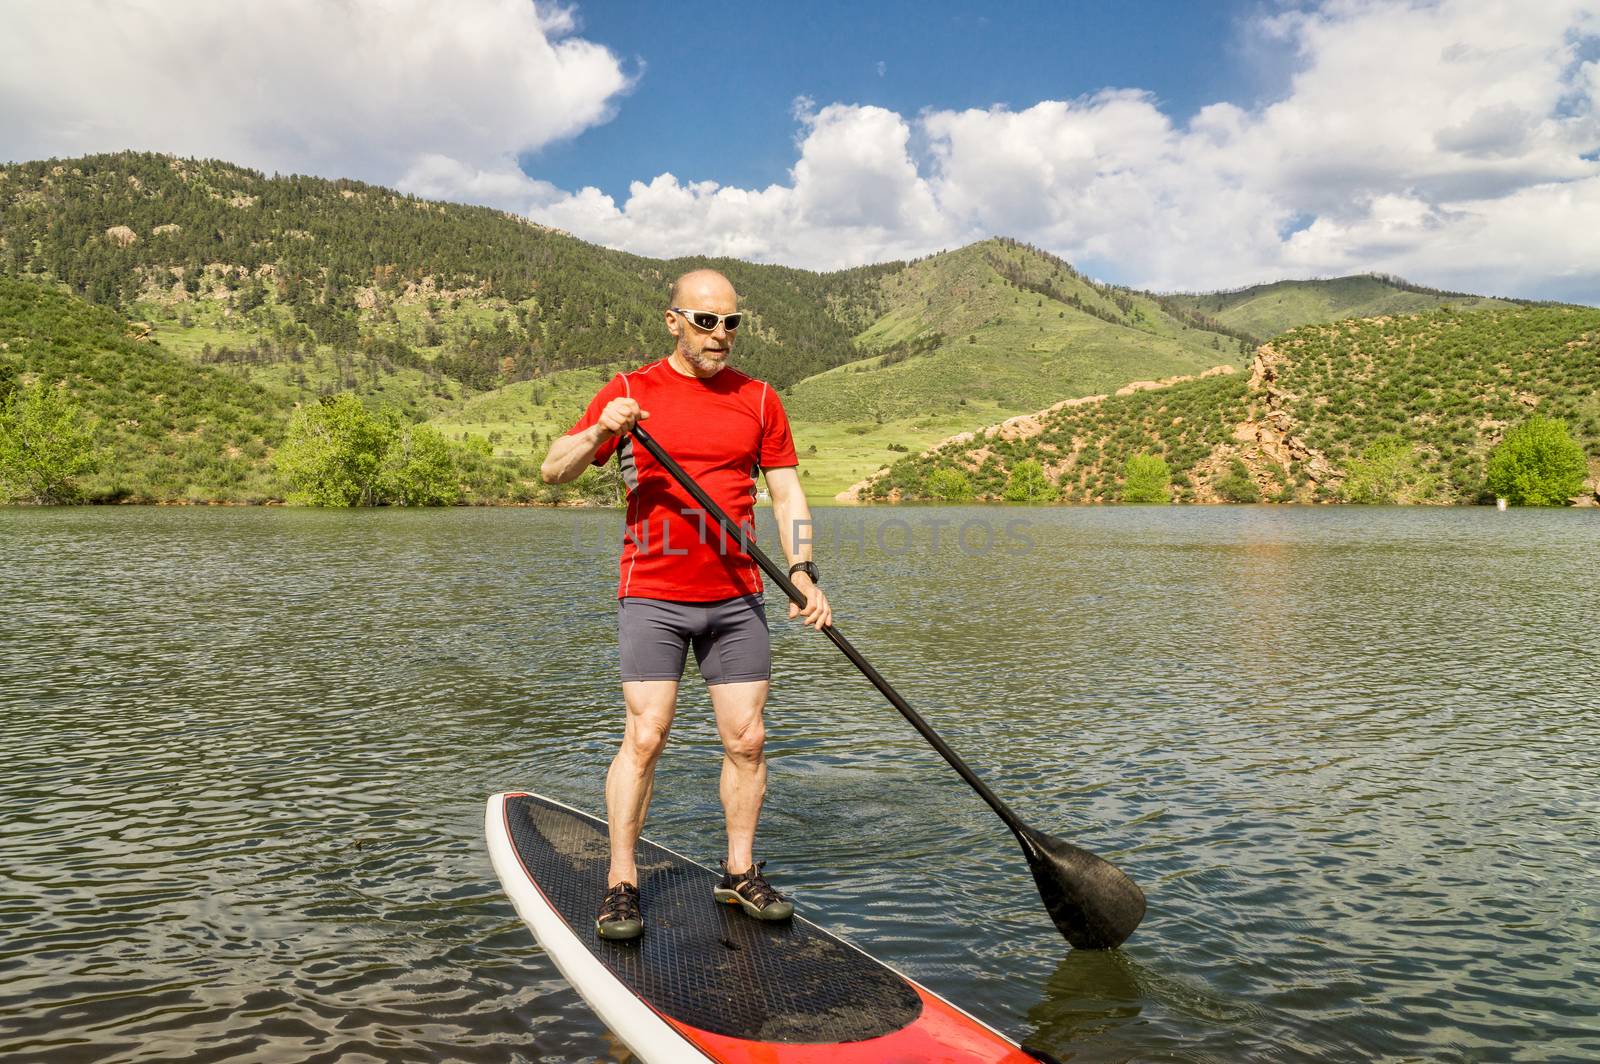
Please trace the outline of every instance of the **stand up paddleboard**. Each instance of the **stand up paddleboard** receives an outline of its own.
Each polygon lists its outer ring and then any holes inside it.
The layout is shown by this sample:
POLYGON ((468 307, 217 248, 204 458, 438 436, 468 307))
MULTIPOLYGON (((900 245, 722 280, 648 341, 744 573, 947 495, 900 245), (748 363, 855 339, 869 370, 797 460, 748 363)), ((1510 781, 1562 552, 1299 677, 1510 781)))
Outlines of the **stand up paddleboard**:
POLYGON ((955 1064, 1032 1064, 1049 1056, 1025 1049, 900 973, 802 918, 776 923, 758 921, 712 899, 717 873, 664 847, 641 840, 637 853, 646 933, 634 942, 606 942, 594 930, 595 913, 606 887, 608 839, 604 822, 548 798, 515 792, 492 796, 487 803, 486 836, 495 870, 518 913, 559 968, 604 1023, 646 1064, 713 1061, 776 1064, 881 1064, 888 1062, 937 1061, 955 1064))

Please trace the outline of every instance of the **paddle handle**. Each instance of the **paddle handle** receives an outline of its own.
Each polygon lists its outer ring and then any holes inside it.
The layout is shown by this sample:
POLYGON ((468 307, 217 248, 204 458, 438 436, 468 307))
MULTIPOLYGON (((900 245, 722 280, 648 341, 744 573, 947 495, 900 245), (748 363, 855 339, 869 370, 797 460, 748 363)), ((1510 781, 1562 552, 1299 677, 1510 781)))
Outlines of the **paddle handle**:
MULTIPOLYGON (((962 778, 996 813, 1018 839, 1027 853, 1033 851, 1026 828, 1012 811, 974 772, 937 732, 833 625, 829 625, 822 631, 962 778)), ((724 534, 744 546, 760 567, 784 592, 791 601, 804 607, 806 598, 777 564, 734 524, 728 515, 660 445, 642 425, 635 424, 631 431, 633 436, 663 466, 705 511, 716 519, 724 534)))

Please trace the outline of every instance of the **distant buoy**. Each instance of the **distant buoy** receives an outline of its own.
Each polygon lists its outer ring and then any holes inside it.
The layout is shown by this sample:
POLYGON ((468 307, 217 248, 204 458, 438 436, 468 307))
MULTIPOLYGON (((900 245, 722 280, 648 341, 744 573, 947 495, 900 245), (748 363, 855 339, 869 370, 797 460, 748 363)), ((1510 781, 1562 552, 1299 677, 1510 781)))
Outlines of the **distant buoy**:
POLYGON ((1506 511, 1508 506, 1508 500, 1503 497, 1498 497, 1496 500, 1496 506, 1498 511, 1506 511))

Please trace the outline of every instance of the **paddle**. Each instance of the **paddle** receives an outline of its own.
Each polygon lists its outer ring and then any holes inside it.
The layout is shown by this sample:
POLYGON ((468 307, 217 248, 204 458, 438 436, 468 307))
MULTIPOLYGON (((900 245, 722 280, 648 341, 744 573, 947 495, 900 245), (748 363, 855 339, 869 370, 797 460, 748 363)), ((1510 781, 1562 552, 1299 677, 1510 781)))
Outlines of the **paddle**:
MULTIPOLYGON (((1087 850, 1025 825, 833 625, 822 631, 1000 817, 1021 845, 1044 904, 1054 924, 1073 947, 1085 949, 1109 949, 1118 946, 1132 934, 1144 915, 1146 904, 1141 889, 1116 867, 1087 850)), ((745 547, 765 573, 796 603, 803 606, 806 600, 784 571, 742 533, 727 515, 641 425, 634 425, 632 434, 718 524, 726 536, 745 547)))

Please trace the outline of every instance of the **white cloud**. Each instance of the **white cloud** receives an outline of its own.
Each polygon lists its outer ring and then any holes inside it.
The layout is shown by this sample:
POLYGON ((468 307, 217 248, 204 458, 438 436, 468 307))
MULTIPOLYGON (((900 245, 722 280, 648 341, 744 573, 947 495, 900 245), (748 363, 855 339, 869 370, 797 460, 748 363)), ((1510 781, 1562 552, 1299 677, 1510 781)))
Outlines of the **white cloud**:
MULTIPOLYGON (((411 169, 456 160, 464 173, 503 170, 512 156, 573 135, 606 119, 630 81, 615 55, 576 35, 572 11, 515 0, 439 3, 426 0, 277 0, 271 3, 218 3, 213 0, 0 0, 0 153, 14 160, 135 148, 223 158, 264 169, 356 177, 392 184, 411 169)), ((492 189, 495 183, 469 182, 468 188, 492 189)))
POLYGON ((1600 300, 1600 161, 1600 64, 1591 59, 1600 21, 1592 0, 1339 0, 1258 19, 1247 34, 1257 52, 1268 43, 1293 62, 1274 101, 1248 108, 1220 101, 1177 123, 1147 93, 1127 88, 1025 107, 900 114, 878 107, 796 100, 796 161, 786 180, 758 190, 642 174, 619 200, 593 189, 563 190, 520 171, 516 158, 605 121, 631 84, 616 56, 580 36, 573 9, 506 0, 438 4, 423 0, 284 0, 269 6, 170 0, 0 2, 0 153, 15 159, 135 146, 227 158, 268 169, 363 177, 426 195, 502 206, 609 245, 658 256, 707 253, 823 268, 926 253, 996 233, 1033 241, 1105 277, 1157 288, 1209 287, 1380 269, 1444 287, 1600 300))
POLYGON ((485 167, 471 165, 445 155, 430 152, 418 156, 396 183, 402 189, 427 199, 444 199, 491 205, 511 205, 521 211, 564 200, 565 194, 553 185, 527 176, 509 155, 489 161, 485 167))
POLYGON ((1442 208, 1406 194, 1376 197, 1347 222, 1321 218, 1286 241, 1284 261, 1291 271, 1332 273, 1371 270, 1425 278, 1440 287, 1504 295, 1534 295, 1600 304, 1600 257, 1595 254, 1593 233, 1600 232, 1600 182, 1599 178, 1536 185, 1493 200, 1460 202, 1442 208))
POLYGON ((1158 288, 1215 287, 1297 276, 1381 269, 1439 285, 1600 300, 1600 241, 1584 240, 1600 180, 1600 64, 1581 61, 1579 44, 1600 34, 1600 15, 1580 0, 1519 6, 1476 0, 1419 3, 1341 0, 1314 11, 1275 15, 1256 29, 1297 56, 1297 68, 1280 99, 1256 109, 1213 103, 1179 127, 1139 90, 1110 90, 1072 101, 1044 101, 1022 110, 927 111, 910 120, 879 108, 799 101, 799 157, 787 183, 757 190, 679 183, 670 173, 635 183, 620 204, 592 189, 526 201, 534 216, 595 240, 649 254, 719 253, 824 268, 931 251, 992 233, 1024 238, 1116 279, 1158 288))
POLYGON ((910 125, 899 115, 881 108, 834 105, 812 112, 808 101, 799 101, 796 111, 804 132, 790 184, 750 191, 709 182, 683 183, 669 172, 646 182, 634 181, 622 206, 594 188, 530 207, 535 219, 614 246, 649 255, 711 254, 825 267, 917 254, 931 246, 946 246, 978 234, 951 226, 909 155, 910 125))

